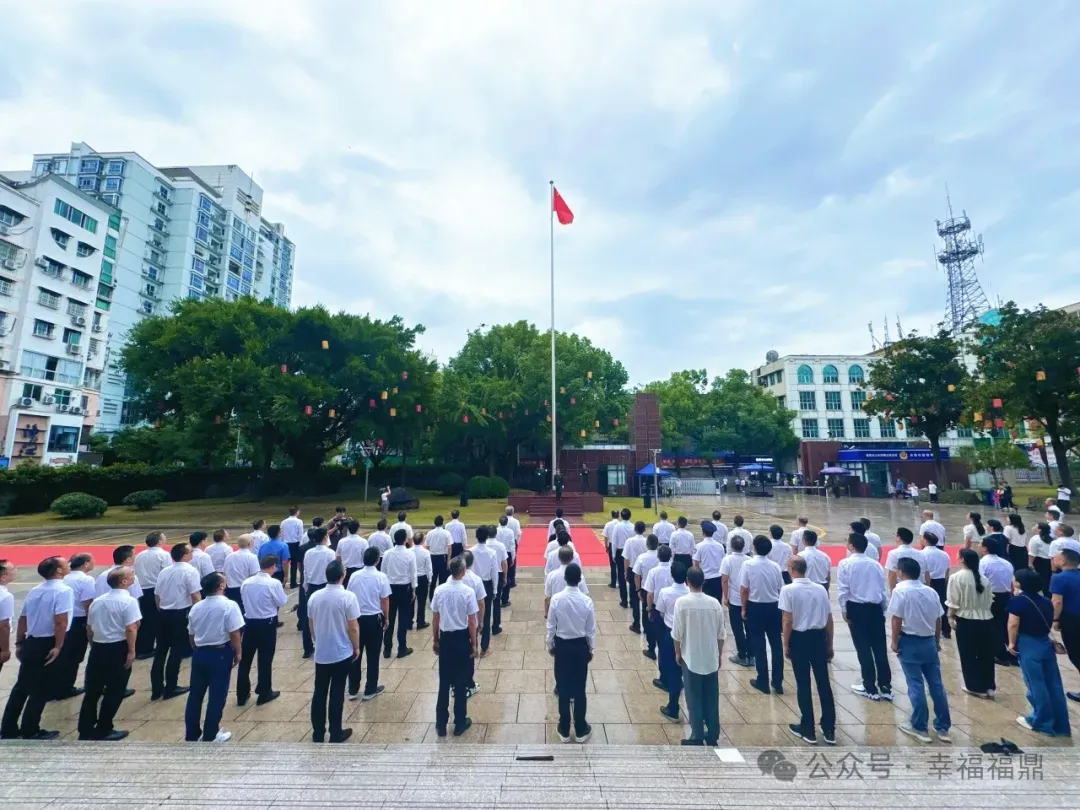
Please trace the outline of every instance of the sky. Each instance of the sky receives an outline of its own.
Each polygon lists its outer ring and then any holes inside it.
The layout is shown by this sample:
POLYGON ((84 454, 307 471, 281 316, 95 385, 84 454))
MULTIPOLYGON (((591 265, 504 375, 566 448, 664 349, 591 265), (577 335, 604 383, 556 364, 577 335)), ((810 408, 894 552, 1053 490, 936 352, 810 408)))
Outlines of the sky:
POLYGON ((297 248, 293 305, 316 304, 426 326, 421 345, 445 363, 476 327, 526 319, 549 326, 549 180, 553 180, 577 217, 571 226, 555 226, 556 327, 584 335, 622 361, 637 385, 685 368, 706 368, 711 375, 759 365, 770 348, 784 354, 869 352, 868 322, 927 333, 945 314, 945 277, 935 260, 935 220, 947 217, 946 185, 957 213, 965 209, 987 247, 978 271, 988 298, 1059 307, 1080 299, 1080 5, 1072 2, 788 0, 539 3, 522 0, 339 3, 333 0, 39 0, 8 5, 0 77, 0 169, 29 169, 33 152, 63 151, 76 140, 103 151, 135 150, 157 165, 237 163, 264 188, 264 216, 282 222, 297 248))

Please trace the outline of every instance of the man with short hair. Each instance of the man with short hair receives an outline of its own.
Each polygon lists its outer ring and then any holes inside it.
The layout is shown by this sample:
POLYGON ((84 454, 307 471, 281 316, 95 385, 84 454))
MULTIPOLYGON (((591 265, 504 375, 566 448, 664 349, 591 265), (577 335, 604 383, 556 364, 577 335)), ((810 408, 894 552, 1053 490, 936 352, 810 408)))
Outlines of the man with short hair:
POLYGON ((674 622, 676 600, 690 592, 686 584, 687 570, 681 562, 672 562, 670 570, 671 583, 658 590, 655 601, 655 610, 661 619, 657 624, 660 678, 653 683, 668 691, 669 700, 667 704, 660 707, 659 712, 666 718, 675 722, 680 720, 679 700, 683 687, 682 671, 676 658, 672 633, 674 622))
MULTIPOLYGON (((714 598, 719 602, 723 602, 723 589, 721 573, 721 568, 726 551, 725 547, 717 538, 717 530, 715 524, 704 520, 702 524, 703 540, 696 547, 693 553, 693 561, 702 571, 704 578, 703 592, 714 598)), ((727 531, 725 527, 725 540, 727 531)))
POLYGON ((462 554, 465 550, 467 537, 466 527, 459 519, 460 515, 460 511, 456 509, 451 511, 451 521, 447 524, 446 528, 451 536, 451 548, 450 555, 451 559, 462 554))
MULTIPOLYGON (((228 532, 221 527, 213 532, 213 542, 205 553, 210 559, 214 571, 223 572, 225 559, 233 551, 228 542, 229 538, 228 532)), ((251 534, 252 549, 258 554, 258 547, 256 543, 256 533, 254 530, 251 534)), ((259 529, 259 545, 266 541, 266 534, 259 529)), ((257 524, 265 525, 264 521, 258 521, 257 524)))
MULTIPOLYGON (((1054 611, 1054 628, 1060 631, 1062 641, 1072 665, 1080 671, 1080 569, 1080 553, 1070 548, 1063 548, 1060 552, 1060 570, 1052 575, 1050 583, 1050 590, 1054 611)), ((1080 692, 1067 692, 1066 696, 1071 700, 1080 702, 1080 692)))
POLYGON ((14 596, 7 587, 14 579, 16 575, 16 567, 7 560, 0 559, 0 671, 4 664, 10 660, 11 656, 10 642, 11 632, 11 624, 14 617, 14 596))
POLYGON ((864 536, 867 541, 867 550, 865 553, 877 562, 882 563, 882 554, 883 550, 881 541, 879 536, 869 530, 870 521, 864 517, 849 524, 850 531, 864 536))
MULTIPOLYGON (((919 536, 925 535, 926 531, 933 531, 938 538, 938 546, 944 550, 946 543, 946 531, 944 526, 935 519, 933 510, 922 510, 923 523, 919 526, 919 536)), ((869 530, 869 521, 864 518, 866 529, 869 530)))
POLYGON ((210 557, 204 550, 202 546, 208 536, 206 532, 200 531, 196 531, 189 536, 189 540, 192 558, 190 563, 199 573, 200 579, 215 571, 214 566, 210 557))
POLYGON ((578 565, 571 563, 565 567, 565 587, 552 597, 546 619, 546 641, 549 652, 555 658, 555 680, 558 693, 559 717, 557 732, 561 742, 568 743, 571 738, 571 706, 573 710, 574 735, 578 743, 585 743, 591 735, 592 730, 586 719, 587 702, 586 687, 588 676, 588 664, 591 660, 596 642, 596 628, 595 611, 592 600, 579 589, 583 572, 578 565))
POLYGON ((223 565, 223 571, 226 581, 224 595, 238 605, 241 611, 241 615, 245 615, 245 610, 242 599, 242 585, 250 577, 257 575, 261 568, 258 558, 249 548, 250 535, 242 535, 237 538, 238 549, 229 553, 223 565))
POLYGON ((737 536, 742 537, 744 553, 749 553, 752 546, 753 536, 748 530, 744 528, 744 517, 741 515, 736 515, 733 520, 735 528, 730 531, 729 536, 729 547, 731 538, 737 536))
POLYGON ((884 566, 887 578, 887 586, 890 593, 896 585, 899 560, 905 558, 914 559, 922 568, 924 558, 920 550, 913 546, 914 533, 905 527, 899 527, 896 532, 896 546, 888 552, 884 566))
POLYGON ((804 549, 803 536, 808 526, 809 521, 807 517, 801 515, 797 517, 797 527, 791 532, 790 541, 793 555, 799 555, 804 549))
POLYGON ((811 581, 821 585, 829 592, 830 578, 832 564, 829 556, 818 548, 818 537, 815 531, 806 529, 800 538, 800 542, 803 547, 802 551, 797 555, 805 561, 806 565, 805 577, 811 581))
POLYGON ((851 686, 852 691, 871 700, 892 700, 891 671, 887 656, 885 636, 885 609, 887 605, 887 593, 884 569, 875 559, 867 555, 868 542, 865 534, 853 531, 848 538, 848 556, 837 566, 838 601, 841 612, 850 629, 862 673, 862 682, 851 686))
POLYGON ((522 530, 520 522, 514 515, 515 510, 513 506, 507 506, 504 513, 507 517, 507 525, 514 532, 513 544, 513 548, 507 547, 511 554, 508 570, 508 590, 516 587, 516 573, 517 553, 522 534, 522 530))
POLYGON ((611 510, 611 518, 605 525, 602 531, 602 536, 609 561, 610 573, 610 577, 609 588, 617 588, 617 580, 616 565, 613 547, 612 536, 615 527, 619 521, 619 514, 618 510, 611 510))
POLYGON ((163 570, 159 576, 155 593, 159 619, 156 649, 150 674, 151 690, 151 700, 170 699, 188 691, 188 687, 180 687, 177 683, 182 660, 190 648, 188 634, 188 616, 191 606, 201 600, 201 585, 197 570, 190 564, 191 550, 186 543, 176 543, 170 550, 172 564, 163 570))
MULTIPOLYGON (((120 567, 134 567, 134 546, 128 545, 123 545, 115 548, 112 553, 113 565, 102 572, 97 578, 95 586, 95 597, 103 595, 110 590, 107 581, 108 574, 113 570, 120 567)), ((136 574, 135 580, 130 589, 130 594, 138 600, 143 594, 140 580, 136 574)))
POLYGON ((411 539, 414 535, 414 530, 407 521, 407 514, 404 510, 397 513, 397 522, 387 530, 391 540, 395 540, 398 530, 404 530, 406 533, 406 538, 411 539))
POLYGON ((444 520, 443 515, 437 515, 434 520, 434 528, 428 532, 427 539, 428 549, 431 555, 432 571, 432 584, 430 596, 433 597, 435 588, 445 582, 448 576, 448 570, 450 556, 449 552, 452 539, 448 530, 443 526, 444 520))
POLYGON ((219 727, 227 697, 232 668, 242 660, 242 631, 245 622, 238 605, 224 596, 226 577, 218 572, 211 572, 201 579, 202 599, 192 607, 188 615, 189 641, 193 651, 191 662, 190 689, 185 710, 185 740, 223 743, 231 739, 231 733, 219 727), (204 697, 207 705, 204 719, 203 714, 204 697))
POLYGON ((376 531, 369 535, 367 539, 369 547, 375 546, 380 552, 380 559, 379 566, 381 571, 381 557, 393 547, 393 541, 391 537, 387 532, 387 521, 381 518, 376 525, 376 531))
POLYGON ((726 549, 726 545, 729 533, 728 527, 721 521, 721 512, 717 510, 713 510, 711 522, 714 528, 714 540, 726 549))
POLYGON ((501 607, 510 607, 510 602, 509 594, 514 571, 516 567, 516 545, 517 539, 514 532, 509 524, 509 519, 507 515, 502 515, 499 520, 499 525, 494 539, 506 550, 507 558, 505 564, 506 572, 500 585, 501 607))
POLYGON ((656 535, 659 544, 667 545, 670 541, 671 534, 675 531, 675 526, 668 521, 668 515, 666 511, 661 511, 659 516, 660 520, 652 527, 652 534, 656 535))
POLYGON ((299 575, 301 584, 303 584, 302 573, 303 558, 300 552, 300 547, 305 539, 304 523, 300 516, 300 511, 298 507, 294 506, 289 508, 287 518, 281 522, 281 538, 288 546, 290 558, 293 562, 290 575, 290 589, 296 589, 299 575))
MULTIPOLYGON (((252 522, 252 531, 250 532, 252 552, 259 556, 262 545, 269 540, 269 535, 267 531, 266 521, 260 518, 252 522)), ((211 554, 213 546, 206 551, 211 554)), ((215 543, 217 540, 217 533, 215 532, 215 543)), ((222 569, 216 567, 216 570, 221 571, 222 569)), ((221 562, 223 565, 223 557, 221 562)))
POLYGON ((28 593, 23 604, 16 633, 16 650, 20 664, 16 681, 12 687, 0 724, 0 739, 24 739, 45 740, 59 737, 59 731, 41 729, 40 720, 46 703, 54 692, 54 668, 50 666, 60 654, 69 625, 74 605, 74 592, 62 582, 69 570, 68 561, 56 556, 46 558, 39 563, 37 570, 43 581, 28 593))
POLYGON ((485 601, 480 642, 481 657, 488 654, 490 642, 493 605, 496 595, 496 588, 499 565, 497 552, 487 545, 488 537, 488 527, 480 526, 474 531, 477 543, 471 550, 474 556, 473 571, 482 580, 485 590, 485 601))
POLYGON ((287 602, 282 580, 275 577, 279 562, 274 554, 265 552, 273 541, 264 543, 260 550, 264 552, 260 561, 261 569, 259 573, 244 580, 241 586, 241 602, 244 606, 244 619, 247 625, 243 634, 236 688, 238 706, 245 706, 251 692, 250 673, 252 664, 258 655, 258 678, 256 684, 257 705, 263 705, 279 697, 281 693, 272 689, 272 667, 276 646, 279 611, 287 602))
POLYGON ((502 600, 505 595, 505 584, 508 570, 509 556, 508 550, 497 538, 498 530, 493 526, 488 525, 488 546, 495 551, 497 568, 492 617, 492 635, 502 634, 501 619, 502 600))
POLYGON ((348 678, 348 700, 362 699, 366 701, 373 699, 386 690, 379 683, 379 649, 382 643, 383 631, 388 622, 392 589, 387 576, 376 568, 380 558, 378 549, 370 547, 365 550, 363 558, 364 567, 350 579, 347 588, 356 598, 360 611, 358 619, 358 639, 360 654, 351 662, 348 678), (367 657, 367 672, 364 693, 359 692, 363 656, 367 657))
POLYGON ((160 531, 151 531, 145 538, 146 549, 139 553, 134 560, 134 580, 142 585, 142 594, 137 597, 129 592, 138 601, 141 617, 136 644, 136 660, 148 659, 153 657, 158 624, 155 590, 158 577, 163 569, 172 564, 170 554, 161 547, 166 541, 166 535, 160 531))
POLYGON ((638 557, 646 551, 645 525, 644 521, 638 521, 633 525, 634 533, 625 542, 622 552, 625 569, 624 575, 628 583, 629 589, 629 602, 632 613, 632 623, 629 628, 632 633, 641 633, 641 604, 642 594, 633 574, 633 569, 638 557))
POLYGON ((476 688, 470 684, 473 671, 472 663, 477 653, 477 621, 478 607, 475 589, 464 583, 467 555, 453 557, 450 562, 450 579, 436 589, 432 602, 432 651, 438 658, 439 685, 436 706, 435 728, 438 737, 445 737, 449 720, 449 705, 451 690, 454 695, 454 736, 462 736, 473 723, 467 716, 467 701, 476 688))
POLYGON ((337 557, 341 560, 345 570, 344 586, 347 587, 352 575, 364 567, 364 554, 368 546, 368 541, 359 535, 360 523, 354 519, 349 519, 346 524, 344 536, 339 539, 336 548, 337 557))
POLYGON ((432 588, 433 574, 432 555, 424 543, 424 537, 422 532, 417 532, 413 539, 413 544, 411 550, 416 560, 417 582, 413 603, 414 613, 410 611, 409 620, 409 630, 415 629, 420 630, 425 629, 428 625, 425 616, 426 605, 429 599, 429 589, 432 588))
MULTIPOLYGON (((559 547, 557 554, 560 566, 545 576, 545 586, 544 617, 547 618, 551 598, 565 587, 565 569, 574 562, 574 551, 567 546, 559 547)), ((589 589, 583 578, 579 584, 579 588, 583 594, 589 595, 589 589)))
POLYGON ((1072 489, 1062 482, 1057 489, 1056 504, 1062 514, 1070 514, 1072 489))
POLYGON ((315 662, 314 696, 311 705, 311 715, 314 743, 323 743, 328 721, 330 743, 344 743, 352 734, 352 728, 343 728, 342 719, 346 685, 352 664, 360 656, 359 627, 360 608, 355 594, 343 588, 344 568, 339 560, 333 557, 324 568, 325 585, 310 596, 307 608, 309 629, 308 634, 313 639, 315 662))
POLYGON ((937 592, 922 583, 923 573, 919 559, 903 556, 896 565, 901 579, 893 591, 888 607, 888 614, 891 619, 892 652, 898 656, 905 675, 909 700, 913 703, 910 723, 899 727, 900 731, 924 743, 933 742, 928 733, 928 715, 926 692, 928 686, 934 709, 934 727, 940 742, 951 743, 949 733, 951 722, 947 696, 942 680, 939 655, 942 608, 937 592))
POLYGON ((569 520, 564 517, 564 511, 562 507, 557 507, 555 511, 555 517, 548 523, 548 535, 556 533, 555 523, 558 521, 562 521, 564 530, 569 534, 571 528, 569 520))
POLYGON ((1068 548, 1080 553, 1080 541, 1075 540, 1075 530, 1071 525, 1059 522, 1052 530, 1053 539, 1049 549, 1053 565, 1053 570, 1060 570, 1061 566, 1059 556, 1064 549, 1068 548))
POLYGON ((347 511, 345 506, 336 506, 334 516, 327 525, 327 529, 330 546, 332 550, 336 551, 340 541, 345 535, 349 519, 346 513, 347 511))
POLYGON ((385 658, 390 658, 396 629, 397 641, 397 658, 405 658, 413 652, 406 644, 409 618, 412 614, 412 604, 418 581, 416 559, 411 550, 406 547, 406 542, 410 536, 405 528, 398 528, 393 536, 394 546, 383 555, 381 571, 385 573, 391 586, 390 607, 388 619, 383 638, 383 653, 385 658))
POLYGON ((620 607, 625 608, 629 607, 626 576, 627 570, 624 558, 624 551, 626 543, 634 534, 634 524, 629 523, 632 515, 631 510, 625 508, 620 511, 620 519, 612 529, 611 538, 611 547, 613 548, 616 567, 617 584, 620 598, 620 607))
POLYGON ((729 657, 729 661, 740 666, 750 667, 754 666, 753 649, 747 642, 742 615, 742 605, 740 584, 741 580, 741 568, 748 558, 744 551, 744 538, 733 531, 729 536, 730 553, 726 554, 722 561, 720 570, 723 593, 722 605, 727 611, 736 645, 736 655, 729 657))
POLYGON ((650 535, 647 539, 647 545, 652 547, 639 557, 635 567, 636 586, 641 594, 644 601, 642 623, 647 646, 643 654, 652 660, 657 660, 658 656, 657 650, 661 632, 660 626, 661 618, 655 603, 660 591, 672 583, 671 571, 672 553, 669 545, 660 547, 656 535, 650 535))
POLYGON ((792 545, 783 541, 783 528, 776 524, 770 526, 771 549, 768 556, 780 568, 784 584, 790 584, 790 575, 786 568, 788 559, 792 556, 792 545))
MULTIPOLYGON (((811 689, 811 672, 816 683, 821 707, 820 725, 826 745, 836 745, 836 716, 834 698, 829 680, 828 665, 834 654, 833 640, 834 630, 828 593, 822 585, 809 579, 807 559, 800 554, 789 559, 788 566, 792 582, 781 589, 779 604, 783 619, 783 638, 786 657, 791 661, 797 687, 797 697, 801 722, 788 725, 789 731, 796 737, 810 744, 817 743, 814 719, 814 707, 811 689)), ((814 549, 812 543, 805 550, 814 549)))
POLYGON ((329 548, 328 537, 325 528, 319 527, 313 530, 311 539, 314 545, 304 553, 304 592, 298 617, 301 627, 304 660, 310 658, 316 653, 311 632, 311 624, 308 620, 307 605, 312 596, 327 586, 327 568, 336 558, 335 552, 329 548))
POLYGON ((86 687, 78 719, 79 740, 118 741, 128 736, 128 731, 114 729, 113 720, 125 695, 137 649, 137 636, 141 615, 138 601, 127 592, 134 580, 134 573, 130 568, 122 567, 113 570, 108 576, 109 592, 93 601, 88 611, 87 634, 91 644, 85 675, 86 687))
POLYGON ((687 570, 693 565, 692 559, 695 548, 695 543, 693 535, 687 528, 688 519, 684 516, 680 516, 677 520, 678 528, 672 532, 669 542, 673 555, 673 563, 682 563, 687 570))
MULTIPOLYGON (((266 539, 259 548, 257 555, 260 560, 260 569, 262 560, 265 556, 272 555, 277 559, 277 567, 275 571, 271 572, 271 576, 279 581, 284 585, 287 579, 287 575, 291 562, 290 552, 287 544, 280 539, 280 525, 274 524, 266 528, 266 539)), ((282 622, 276 625, 282 627, 282 622)))
POLYGON ((73 612, 71 622, 59 657, 51 666, 55 667, 53 700, 65 700, 82 694, 85 690, 75 686, 78 670, 85 657, 88 645, 87 626, 87 612, 95 596, 96 581, 87 573, 95 567, 92 555, 88 553, 79 553, 72 556, 69 561, 70 572, 61 581, 73 590, 73 612))
MULTIPOLYGON (((946 608, 947 590, 947 583, 951 562, 948 554, 938 547, 939 539, 933 531, 927 531, 922 538, 921 556, 929 584, 938 594, 944 612, 946 608)), ((951 626, 947 619, 941 623, 942 638, 951 639, 951 626)))
POLYGON ((783 694, 783 671, 782 624, 778 603, 783 581, 779 566, 768 556, 777 543, 762 534, 754 538, 754 556, 742 565, 740 573, 740 593, 742 619, 746 623, 748 640, 756 664, 757 676, 749 685, 765 694, 769 694, 769 662, 766 646, 767 640, 772 656, 772 688, 776 694, 783 694))
POLYGON ((682 745, 718 745, 720 731, 718 674, 727 629, 723 609, 717 601, 701 591, 705 578, 699 568, 693 567, 685 574, 689 593, 674 600, 674 613, 671 633, 676 663, 680 665, 691 729, 690 737, 682 741, 682 745))

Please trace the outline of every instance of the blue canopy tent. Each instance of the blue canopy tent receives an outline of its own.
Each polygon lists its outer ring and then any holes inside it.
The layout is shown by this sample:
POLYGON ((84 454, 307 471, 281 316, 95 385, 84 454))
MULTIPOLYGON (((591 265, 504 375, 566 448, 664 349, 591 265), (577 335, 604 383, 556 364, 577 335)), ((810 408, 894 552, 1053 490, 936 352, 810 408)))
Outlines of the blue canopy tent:
POLYGON ((775 472, 776 468, 770 465, 758 463, 753 463, 745 465, 740 465, 738 469, 747 472, 775 472))
POLYGON ((653 463, 650 463, 638 471, 637 475, 652 477, 654 474, 660 477, 667 477, 671 475, 671 473, 661 468, 657 469, 653 463))
MULTIPOLYGON (((777 470, 774 466, 760 463, 753 463, 739 466, 738 470, 742 472, 761 473, 773 473, 777 470)), ((764 474, 757 477, 757 483, 760 484, 761 489, 760 493, 755 492, 751 489, 747 487, 746 494, 752 496, 771 497, 772 493, 767 489, 764 474)))

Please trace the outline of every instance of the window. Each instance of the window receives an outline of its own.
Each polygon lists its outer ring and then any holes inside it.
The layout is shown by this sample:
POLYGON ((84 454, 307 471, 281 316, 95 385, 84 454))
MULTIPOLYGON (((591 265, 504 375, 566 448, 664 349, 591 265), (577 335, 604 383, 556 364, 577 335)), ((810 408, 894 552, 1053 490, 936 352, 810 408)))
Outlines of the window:
MULTIPOLYGON (((104 193, 100 195, 102 200, 106 203, 114 207, 119 207, 121 194, 115 193, 104 193)), ((119 230, 118 226, 114 229, 119 230)), ((112 218, 110 217, 110 222, 112 218)))
POLYGON ((107 192, 120 192, 122 184, 122 179, 118 177, 107 177, 104 182, 103 186, 103 190, 107 192))
POLYGON ((82 289, 89 289, 93 278, 91 275, 73 269, 71 281, 74 285, 82 289))
POLYGON ((231 274, 227 276, 227 287, 232 290, 239 290, 239 279, 231 274))
POLYGON ((83 228, 92 233, 96 233, 97 225, 97 221, 83 213, 83 212, 69 205, 60 199, 56 199, 54 206, 54 213, 83 228))
POLYGON ((201 226, 205 228, 210 228, 211 224, 210 218, 207 214, 203 212, 199 212, 197 216, 197 225, 201 226))
POLYGON ((72 427, 55 425, 50 428, 49 439, 47 447, 47 451, 51 453, 73 453, 77 452, 80 433, 79 427, 72 427))
POLYGON ((834 411, 838 411, 842 410, 842 393, 839 391, 825 391, 825 400, 826 410, 834 411))
POLYGON ((81 332, 69 328, 65 328, 63 334, 63 342, 68 345, 79 346, 81 339, 81 332))
POLYGON ((78 188, 83 191, 96 191, 98 184, 97 176, 85 176, 78 178, 78 188))
POLYGON ((162 233, 166 233, 166 224, 163 220, 159 218, 155 218, 153 225, 154 228, 162 233))
POLYGON ((79 174, 95 174, 101 171, 101 160, 97 159, 82 159, 80 163, 79 174))
POLYGON ((881 418, 879 421, 880 433, 881 438, 896 438, 896 424, 894 420, 881 418))
POLYGON ((823 369, 823 382, 827 384, 834 384, 839 383, 839 374, 836 366, 830 364, 825 366, 823 369))
POLYGON ((213 205, 210 199, 205 196, 200 194, 199 202, 199 206, 200 210, 207 212, 212 212, 213 208, 213 205))
POLYGON ((237 245, 234 244, 229 247, 229 253, 232 258, 239 262, 243 260, 243 253, 237 245))
POLYGON ((156 267, 148 265, 146 269, 145 273, 147 277, 153 280, 158 280, 162 272, 156 267))
POLYGON ((70 235, 56 228, 51 228, 50 230, 53 239, 59 247, 66 250, 68 246, 70 238, 70 235))
POLYGON ((54 336, 55 325, 51 323, 40 319, 35 319, 34 322, 33 332, 34 336, 38 337, 52 339, 54 336))
POLYGON ((205 273, 205 261, 197 256, 193 256, 192 265, 192 269, 200 273, 205 273))
POLYGON ((97 249, 86 243, 80 241, 77 245, 77 255, 80 257, 87 257, 92 255, 97 249))
POLYGON ((973 432, 972 428, 968 427, 959 427, 956 429, 957 437, 962 438, 973 438, 973 432))
POLYGON ((196 290, 192 289, 189 289, 188 294, 188 299, 197 301, 201 301, 203 298, 202 294, 196 290))
POLYGON ((251 285, 245 282, 241 286, 241 291, 240 289, 241 294, 246 295, 250 294, 251 290, 251 285))
POLYGON ((241 277, 243 281, 250 282, 253 280, 253 272, 249 270, 245 270, 241 272, 241 277))
POLYGON ((854 432, 855 438, 870 438, 870 424, 868 419, 854 419, 854 432))
POLYGON ((67 406, 71 404, 71 392, 69 389, 55 388, 53 394, 55 404, 67 406))
POLYGON ((85 316, 87 307, 84 303, 72 299, 68 299, 67 314, 72 317, 80 317, 85 316))
POLYGON ((844 438, 844 419, 828 419, 828 424, 829 438, 844 438))
POLYGON ((43 386, 24 382, 22 392, 22 397, 26 398, 30 398, 36 401, 41 401, 43 390, 43 386))
POLYGON ((121 225, 121 219, 119 214, 111 215, 108 221, 108 228, 115 231, 119 232, 121 225))
POLYGON ((114 263, 104 259, 102 261, 99 279, 101 283, 112 285, 113 279, 114 263))
POLYGON ((196 232, 195 238, 199 241, 205 244, 209 244, 209 233, 207 229, 201 227, 197 227, 196 232))
POLYGON ((866 392, 861 390, 857 391, 852 391, 850 395, 851 399, 851 408, 855 411, 861 411, 866 401, 866 392))
POLYGON ((813 411, 817 410, 816 401, 816 393, 813 391, 799 391, 799 409, 803 411, 813 411))
POLYGON ((38 304, 53 309, 58 309, 60 304, 61 296, 58 294, 44 288, 39 288, 38 304))
POLYGON ((245 267, 249 269, 249 270, 253 268, 254 264, 253 258, 249 255, 245 255, 243 259, 243 263, 245 267))
POLYGON ((12 260, 13 261, 18 258, 19 250, 16 246, 10 243, 0 240, 0 261, 12 260))
POLYGON ((107 258, 115 260, 116 258, 116 250, 117 242, 116 238, 110 235, 106 235, 105 244, 103 253, 107 258))
POLYGON ((111 303, 109 300, 102 298, 97 298, 95 303, 95 307, 103 311, 108 311, 111 307, 111 303))
POLYGON ((607 468, 607 482, 609 487, 616 486, 626 486, 626 465, 609 465, 607 468))
POLYGON ((95 312, 92 319, 92 325, 95 331, 100 331, 102 327, 102 318, 100 314, 95 312))
POLYGON ((12 209, 0 205, 0 224, 4 224, 10 226, 18 225, 25 217, 12 209))
POLYGON ((848 379, 850 384, 862 384, 865 380, 864 372, 862 367, 858 365, 851 365, 848 370, 848 379))
POLYGON ((802 419, 801 422, 803 438, 819 438, 819 427, 818 420, 814 419, 802 419))
POLYGON ((56 381, 70 385, 77 386, 82 378, 82 362, 73 360, 58 359, 55 359, 56 365, 56 381))
POLYGON ((168 216, 168 207, 163 203, 158 202, 155 208, 157 213, 162 216, 168 216))
POLYGON ((109 159, 107 166, 107 174, 109 175, 116 176, 123 175, 125 166, 125 161, 121 159, 109 159))
POLYGON ((190 276, 190 288, 197 290, 202 290, 204 281, 202 277, 193 273, 190 276))
POLYGON ((778 396, 777 401, 779 408, 784 409, 786 408, 786 396, 778 396))
POLYGON ((813 372, 810 366, 806 365, 803 365, 798 368, 797 377, 798 384, 813 384, 814 381, 813 376, 813 372))
POLYGON ((84 387, 100 390, 101 382, 101 371, 96 369, 87 368, 84 375, 83 384, 84 387))
POLYGON ((78 385, 82 375, 82 363, 77 361, 70 361, 31 351, 25 349, 22 354, 21 373, 29 378, 60 382, 70 385, 78 385))

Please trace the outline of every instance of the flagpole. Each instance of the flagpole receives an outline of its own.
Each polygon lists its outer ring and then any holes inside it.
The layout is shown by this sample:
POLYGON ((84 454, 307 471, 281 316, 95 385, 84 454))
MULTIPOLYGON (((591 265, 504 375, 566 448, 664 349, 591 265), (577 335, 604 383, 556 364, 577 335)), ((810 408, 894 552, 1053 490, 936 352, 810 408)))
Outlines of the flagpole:
POLYGON ((554 263, 554 182, 549 180, 549 216, 550 238, 550 285, 551 331, 550 335, 551 349, 551 406, 552 428, 551 444, 552 452, 551 479, 551 486, 554 491, 556 471, 558 466, 557 454, 556 370, 555 339, 555 286, 554 263))

